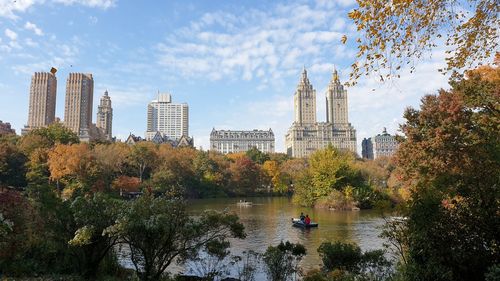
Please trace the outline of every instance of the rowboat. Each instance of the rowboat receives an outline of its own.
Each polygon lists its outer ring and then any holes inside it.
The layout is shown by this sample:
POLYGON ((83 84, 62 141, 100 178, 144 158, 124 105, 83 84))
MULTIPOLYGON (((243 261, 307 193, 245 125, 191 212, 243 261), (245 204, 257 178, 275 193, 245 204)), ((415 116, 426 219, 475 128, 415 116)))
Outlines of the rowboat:
POLYGON ((293 226, 305 228, 318 227, 318 223, 312 222, 311 223, 306 225, 303 221, 297 218, 292 218, 292 222, 293 226))
POLYGON ((251 202, 245 201, 244 201, 237 202, 237 205, 240 206, 252 206, 253 203, 251 202))

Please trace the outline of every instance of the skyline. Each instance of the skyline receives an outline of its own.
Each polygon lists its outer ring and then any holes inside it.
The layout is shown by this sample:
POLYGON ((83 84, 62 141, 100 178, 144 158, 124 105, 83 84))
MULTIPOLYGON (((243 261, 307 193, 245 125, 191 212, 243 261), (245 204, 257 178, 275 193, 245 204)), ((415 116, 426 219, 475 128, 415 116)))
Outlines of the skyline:
MULTIPOLYGON (((0 120, 11 123, 18 133, 27 122, 30 78, 35 71, 49 71, 51 67, 56 67, 58 80, 64 82, 69 72, 93 73, 95 81, 94 95, 99 98, 107 88, 113 104, 113 135, 124 141, 130 132, 142 136, 146 130, 147 103, 156 98, 157 91, 170 93, 178 103, 186 102, 190 108, 190 135, 194 137, 196 147, 208 148, 211 128, 239 130, 266 129, 272 128, 276 137, 276 151, 284 153, 284 136, 293 119, 293 94, 304 65, 308 70, 311 83, 317 91, 317 107, 318 121, 325 121, 325 93, 334 64, 340 72, 341 81, 345 83, 355 52, 352 42, 343 47, 340 42, 341 34, 352 34, 353 29, 347 18, 347 13, 355 1, 301 1, 291 4, 283 2, 268 4, 264 1, 232 4, 220 3, 210 6, 200 1, 192 1, 184 5, 179 2, 152 5, 127 1, 87 1, 63 0, 40 2, 19 0, 13 3, 5 1, 0 2, 0 82, 0 120), (145 13, 133 14, 140 7, 145 13), (135 18, 134 24, 129 23, 132 14, 135 18)), ((401 79, 382 84, 375 78, 360 80, 358 85, 347 88, 349 99, 349 120, 357 130, 358 152, 363 138, 374 136, 386 126, 391 134, 395 134, 406 106, 417 107, 423 94, 436 93, 441 86, 447 88, 447 78, 436 71, 444 63, 443 52, 435 52, 432 59, 421 62, 413 75, 403 71, 401 79)), ((63 119, 65 88, 64 83, 58 83, 56 109, 56 116, 63 119)), ((95 97, 93 108, 96 113, 99 99, 95 97)))

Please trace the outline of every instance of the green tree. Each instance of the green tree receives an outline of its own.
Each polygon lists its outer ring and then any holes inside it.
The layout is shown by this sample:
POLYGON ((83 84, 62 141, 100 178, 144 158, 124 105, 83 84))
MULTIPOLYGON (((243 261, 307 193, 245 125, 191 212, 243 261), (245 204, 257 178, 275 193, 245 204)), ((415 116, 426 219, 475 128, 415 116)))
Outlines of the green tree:
POLYGON ((77 229, 73 237, 68 243, 81 251, 79 256, 80 260, 79 264, 82 275, 87 278, 95 278, 101 262, 118 242, 118 237, 111 235, 104 231, 114 224, 121 209, 121 202, 110 198, 102 193, 95 193, 85 197, 78 197, 71 203, 71 210, 77 229))
POLYGON ((22 194, 18 192, 8 190, 0 193, 0 213, 2 216, 2 230, 5 231, 1 237, 0 244, 0 272, 13 275, 19 275, 33 270, 33 265, 30 258, 28 260, 30 250, 36 245, 37 241, 36 235, 37 231, 36 221, 37 217, 33 209, 26 198, 22 194))
POLYGON ((223 214, 213 211, 207 211, 195 218, 188 215, 185 203, 177 199, 155 198, 149 195, 144 195, 129 204, 114 226, 109 228, 107 232, 120 237, 131 249, 131 259, 141 280, 159 280, 169 265, 178 258, 184 259, 193 255, 213 241, 224 242, 228 237, 245 238, 244 228, 242 224, 238 222, 238 217, 233 214, 223 214))
POLYGON ((224 166, 219 162, 215 160, 213 156, 210 152, 198 151, 196 156, 193 161, 193 168, 195 176, 198 181, 198 188, 197 192, 200 197, 226 196, 223 189, 226 185, 229 177, 226 173, 224 166))
POLYGON ((419 110, 409 108, 405 113, 406 123, 401 127, 406 137, 397 154, 397 163, 402 172, 403 180, 412 192, 408 213, 408 280, 483 280, 486 269, 500 260, 499 236, 500 222, 499 210, 500 194, 500 178, 498 172, 500 168, 500 100, 499 95, 500 83, 498 67, 486 67, 475 71, 467 72, 469 79, 458 79, 452 82, 452 87, 450 91, 441 90, 438 95, 424 96, 419 110))
POLYGON ((26 156, 18 149, 16 145, 6 142, 0 142, 0 189, 4 186, 15 186, 17 187, 26 186, 26 180, 25 176, 26 172, 25 164, 27 161, 26 156))
MULTIPOLYGON (((361 75, 373 73, 380 75, 381 80, 399 77, 401 68, 409 65, 412 72, 415 68, 415 60, 420 59, 428 52, 437 47, 442 40, 447 47, 446 70, 461 69, 490 58, 497 52, 499 32, 498 15, 498 0, 468 0, 462 1, 454 0, 448 1, 406 0, 389 2, 385 0, 357 0, 358 6, 348 14, 357 27, 359 37, 354 39, 358 47, 357 62, 352 65, 351 84, 355 82, 361 75)), ((346 43, 347 37, 343 36, 342 42, 346 43)))
POLYGON ((303 177, 297 182, 295 187, 294 202, 298 203, 302 205, 311 206, 315 204, 318 199, 324 198, 328 197, 333 190, 343 191, 345 187, 350 185, 355 186, 359 186, 364 183, 358 172, 352 168, 353 159, 352 155, 345 152, 341 152, 330 146, 326 148, 315 152, 309 157, 309 166, 303 177))
POLYGON ((260 150, 255 147, 252 147, 252 148, 245 152, 245 155, 253 161, 261 165, 266 161, 270 160, 269 154, 261 152, 260 150))
MULTIPOLYGON (((31 143, 30 146, 36 145, 36 141, 32 141, 31 139, 38 140, 43 140, 43 145, 47 145, 52 146, 57 143, 64 144, 72 144, 79 143, 79 139, 77 135, 72 131, 59 122, 55 122, 46 127, 34 129, 29 132, 27 136, 23 137, 27 142, 31 143)), ((24 144, 28 146, 28 143, 24 144)))
POLYGON ((386 280, 392 276, 391 264, 384 256, 384 250, 375 250, 362 252, 359 246, 355 244, 343 243, 338 241, 333 243, 329 242, 322 243, 318 249, 318 253, 319 253, 323 263, 323 270, 326 272, 338 271, 345 272, 344 276, 355 276, 354 280, 386 280))
POLYGON ((302 273, 299 266, 299 263, 306 254, 306 250, 304 246, 300 244, 295 244, 288 241, 284 242, 282 241, 278 246, 269 246, 263 256, 264 265, 268 275, 268 280, 277 281, 296 280, 297 276, 300 276, 302 273))

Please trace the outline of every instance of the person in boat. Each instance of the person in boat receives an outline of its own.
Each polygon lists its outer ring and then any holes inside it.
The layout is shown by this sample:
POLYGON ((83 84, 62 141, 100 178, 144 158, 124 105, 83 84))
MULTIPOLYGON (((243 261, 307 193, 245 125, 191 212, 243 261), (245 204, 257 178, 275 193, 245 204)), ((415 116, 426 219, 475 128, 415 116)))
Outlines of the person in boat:
POLYGON ((311 223, 311 220, 309 216, 307 214, 304 220, 304 222, 307 226, 308 225, 311 223))
POLYGON ((300 215, 300 219, 303 223, 305 219, 305 217, 303 213, 302 211, 300 215))

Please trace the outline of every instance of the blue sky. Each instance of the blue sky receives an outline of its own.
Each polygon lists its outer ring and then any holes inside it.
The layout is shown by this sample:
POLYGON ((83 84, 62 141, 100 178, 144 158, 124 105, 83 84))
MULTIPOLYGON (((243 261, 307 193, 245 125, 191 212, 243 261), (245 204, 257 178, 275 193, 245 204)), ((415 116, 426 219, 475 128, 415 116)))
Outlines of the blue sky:
MULTIPOLYGON (((334 64, 339 71, 344 82, 357 52, 353 44, 342 45, 339 40, 344 33, 350 38, 356 36, 356 29, 345 15, 356 5, 354 0, 283 1, 159 1, 105 0, 0 0, 0 120, 11 123, 17 131, 27 122, 30 78, 33 72, 49 70, 56 66, 58 83, 56 115, 63 120, 65 85, 69 72, 85 72, 94 74, 94 123, 98 101, 107 88, 114 108, 113 134, 124 141, 130 132, 143 136, 146 128, 146 106, 156 95, 158 91, 171 93, 175 102, 188 102, 190 109, 190 135, 194 136, 196 146, 209 147, 209 134, 213 127, 220 129, 274 129, 277 151, 284 151, 284 136, 293 119, 293 94, 303 66, 307 67, 310 80, 317 92, 318 121, 325 121, 325 92, 334 64)), ((444 63, 443 51, 437 51, 419 64, 415 74, 403 70, 401 79, 383 84, 371 77, 364 78, 355 86, 349 89, 349 119, 357 130, 358 148, 362 139, 380 133, 383 127, 387 127, 390 133, 396 132, 404 109, 408 106, 417 107, 421 97, 447 85, 447 78, 436 72, 444 63)))

